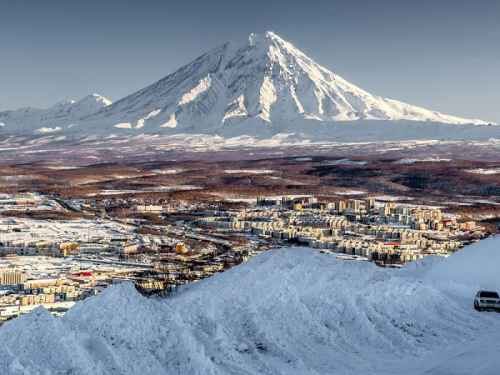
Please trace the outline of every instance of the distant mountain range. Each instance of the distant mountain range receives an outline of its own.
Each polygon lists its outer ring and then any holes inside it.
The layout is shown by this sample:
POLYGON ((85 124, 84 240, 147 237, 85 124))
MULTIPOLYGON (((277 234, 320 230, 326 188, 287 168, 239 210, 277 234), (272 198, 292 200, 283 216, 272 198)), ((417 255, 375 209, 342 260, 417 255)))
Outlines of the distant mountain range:
POLYGON ((0 126, 3 132, 12 133, 31 134, 39 134, 58 133, 64 131, 69 131, 78 124, 80 124, 83 118, 97 112, 101 109, 111 104, 110 100, 98 94, 92 94, 78 101, 71 100, 60 102, 47 109, 41 109, 28 107, 10 111, 0 112, 0 126))
POLYGON ((453 136, 479 138, 500 137, 500 128, 479 119, 465 119, 440 113, 394 100, 372 95, 318 64, 290 43, 271 31, 261 35, 251 34, 245 43, 227 43, 208 52, 157 82, 114 103, 102 96, 94 94, 80 100, 60 103, 48 109, 25 108, 13 111, 0 112, 1 133, 20 134, 70 134, 74 137, 93 135, 180 134, 204 134, 228 136, 248 135, 265 138, 284 133, 292 133, 311 138, 335 138, 352 130, 352 139, 369 131, 375 139, 395 138, 394 131, 401 134, 401 138, 428 138, 453 136), (449 125, 459 126, 450 132, 449 125))

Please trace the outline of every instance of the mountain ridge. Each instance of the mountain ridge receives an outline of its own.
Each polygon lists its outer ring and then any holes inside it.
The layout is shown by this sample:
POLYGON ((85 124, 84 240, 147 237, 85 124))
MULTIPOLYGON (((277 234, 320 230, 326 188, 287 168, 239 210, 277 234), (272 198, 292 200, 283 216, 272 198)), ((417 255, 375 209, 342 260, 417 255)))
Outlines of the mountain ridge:
POLYGON ((398 101, 372 95, 318 64, 291 44, 272 32, 267 32, 263 35, 251 34, 246 44, 238 45, 228 42, 208 52, 155 83, 124 98, 96 114, 89 116, 89 120, 104 122, 109 119, 108 126, 128 124, 127 129, 143 129, 145 124, 154 129, 163 128, 177 128, 187 130, 201 130, 194 125, 204 116, 202 130, 222 130, 232 123, 239 123, 247 120, 271 123, 279 127, 283 121, 312 120, 324 122, 343 122, 363 120, 378 120, 397 121, 402 120, 459 124, 470 124, 485 125, 489 123, 476 119, 464 119, 417 107, 398 101))
POLYGON ((32 107, 25 107, 14 110, 4 111, 0 112, 0 128, 9 132, 33 133, 37 134, 56 133, 62 131, 64 128, 69 129, 83 117, 89 114, 97 112, 100 108, 111 105, 111 100, 99 94, 94 93, 86 96, 78 100, 64 100, 44 109, 32 107))
MULTIPOLYGON (((273 32, 269 31, 263 34, 251 34, 245 43, 228 42, 212 49, 163 78, 113 103, 107 100, 101 100, 95 110, 82 111, 78 116, 53 119, 49 116, 44 125, 37 128, 23 126, 19 128, 37 131, 44 128, 75 134, 127 135, 144 133, 153 134, 212 134, 234 136, 247 135, 267 137, 283 133, 295 133, 309 136, 334 137, 337 126, 349 124, 355 127, 358 123, 383 122, 390 124, 412 122, 428 125, 427 132, 432 132, 434 124, 487 126, 495 124, 477 119, 467 119, 449 115, 369 93, 314 61, 292 44, 273 32), (50 126, 50 121, 57 123, 50 126)), ((0 120, 4 125, 4 130, 17 130, 8 124, 8 118, 1 119, 6 112, 0 112, 0 120)), ((385 137, 382 130, 380 137, 385 137)))

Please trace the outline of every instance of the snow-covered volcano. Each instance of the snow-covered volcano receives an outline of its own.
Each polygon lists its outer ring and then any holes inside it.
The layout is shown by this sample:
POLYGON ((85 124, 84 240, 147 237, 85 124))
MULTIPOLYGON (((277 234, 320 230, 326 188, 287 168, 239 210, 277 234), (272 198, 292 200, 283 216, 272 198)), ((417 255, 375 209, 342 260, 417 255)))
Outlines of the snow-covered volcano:
POLYGON ((271 31, 262 35, 252 34, 245 43, 227 43, 214 49, 159 81, 121 100, 91 116, 86 120, 99 128, 134 129, 143 132, 169 132, 251 134, 274 133, 291 131, 302 130, 314 122, 329 123, 364 120, 370 120, 434 122, 448 124, 487 124, 480 120, 454 117, 370 94, 318 64, 290 43, 271 31))
POLYGON ((0 114, 0 121, 5 125, 3 131, 20 133, 62 131, 73 136, 159 134, 208 134, 228 137, 246 135, 269 138, 277 134, 296 134, 311 139, 335 139, 372 140, 430 138, 455 136, 461 139, 487 138, 500 138, 500 127, 489 127, 485 121, 451 116, 370 94, 318 64, 290 43, 273 32, 267 32, 261 35, 251 34, 245 43, 229 42, 208 52, 155 83, 112 104, 105 99, 91 98, 92 106, 84 106, 85 111, 76 111, 70 108, 79 107, 78 103, 64 104, 45 111, 28 109, 0 114))

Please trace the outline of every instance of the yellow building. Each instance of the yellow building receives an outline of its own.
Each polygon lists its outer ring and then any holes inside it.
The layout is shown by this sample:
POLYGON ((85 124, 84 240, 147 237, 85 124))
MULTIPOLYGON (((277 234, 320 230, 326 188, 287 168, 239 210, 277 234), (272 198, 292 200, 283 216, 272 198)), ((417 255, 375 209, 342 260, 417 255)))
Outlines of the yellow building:
POLYGON ((175 249, 176 253, 179 254, 187 254, 189 251, 185 244, 182 242, 180 242, 176 244, 175 249))
POLYGON ((79 244, 74 242, 63 242, 65 243, 61 243, 59 246, 60 251, 63 256, 66 257, 72 254, 77 254, 79 251, 79 244))
POLYGON ((55 303, 55 295, 53 294, 39 294, 35 295, 25 295, 20 298, 20 302, 21 306, 32 305, 44 304, 55 303))
POLYGON ((26 279, 25 275, 21 272, 13 270, 0 270, 0 285, 9 285, 22 284, 25 280, 26 279))

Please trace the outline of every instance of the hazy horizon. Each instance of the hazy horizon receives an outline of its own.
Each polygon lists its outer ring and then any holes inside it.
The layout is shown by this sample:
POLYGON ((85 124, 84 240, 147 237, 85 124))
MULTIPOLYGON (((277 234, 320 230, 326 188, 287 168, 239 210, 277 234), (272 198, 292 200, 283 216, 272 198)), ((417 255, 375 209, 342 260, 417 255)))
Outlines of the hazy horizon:
POLYGON ((480 4, 464 1, 423 1, 416 4, 406 4, 393 0, 374 2, 359 1, 303 2, 290 1, 237 3, 224 0, 216 3, 194 2, 187 4, 170 4, 158 1, 143 3, 112 0, 105 2, 89 1, 82 3, 19 1, 1 2, 0 44, 3 48, 0 63, 0 111, 28 106, 47 107, 65 99, 77 99, 95 91, 115 101, 167 75, 210 49, 228 40, 244 39, 252 32, 274 31, 322 65, 372 93, 462 117, 479 118, 500 123, 500 49, 495 47, 500 39, 500 2, 485 0, 480 4))

